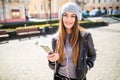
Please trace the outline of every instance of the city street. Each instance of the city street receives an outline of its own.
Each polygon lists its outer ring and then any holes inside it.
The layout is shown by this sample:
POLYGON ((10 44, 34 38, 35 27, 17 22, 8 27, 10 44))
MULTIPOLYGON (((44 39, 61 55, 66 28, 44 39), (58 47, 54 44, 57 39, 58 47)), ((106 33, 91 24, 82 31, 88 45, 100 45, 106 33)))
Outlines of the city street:
MULTIPOLYGON (((42 36, 38 37, 34 37, 31 39, 27 39, 20 41, 16 39, 17 40, 10 40, 9 43, 1 44, 0 45, 0 80, 52 80, 54 71, 53 71, 48 67, 47 54, 40 46, 41 45, 48 45, 51 49, 51 40, 54 35, 54 34, 50 35, 42 36)), ((113 24, 108 25, 110 26, 106 26, 95 28, 91 28, 87 29, 88 31, 92 33, 93 39, 95 46, 97 54, 97 56, 94 67, 88 71, 87 78, 87 80, 120 80, 120 23, 115 23, 113 24)))

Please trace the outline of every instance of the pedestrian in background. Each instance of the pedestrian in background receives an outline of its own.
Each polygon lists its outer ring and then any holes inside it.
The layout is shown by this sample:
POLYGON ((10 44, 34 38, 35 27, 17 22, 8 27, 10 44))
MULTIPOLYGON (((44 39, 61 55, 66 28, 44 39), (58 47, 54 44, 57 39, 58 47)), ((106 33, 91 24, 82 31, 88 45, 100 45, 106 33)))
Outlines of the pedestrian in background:
POLYGON ((103 6, 102 15, 107 15, 107 9, 108 8, 104 7, 103 6))
POLYGON ((113 11, 113 8, 111 7, 109 7, 108 11, 108 15, 112 15, 113 11))
POLYGON ((92 38, 91 33, 88 32, 83 28, 79 26, 78 21, 82 19, 81 18, 82 13, 80 7, 76 5, 76 4, 72 2, 67 2, 69 3, 64 4, 60 10, 59 15, 60 22, 58 31, 56 36, 53 38, 52 43, 53 52, 49 53, 47 57, 49 62, 49 67, 55 71, 54 74, 54 80, 86 80, 86 75, 88 70, 94 66, 94 62, 96 58, 96 54, 92 38))

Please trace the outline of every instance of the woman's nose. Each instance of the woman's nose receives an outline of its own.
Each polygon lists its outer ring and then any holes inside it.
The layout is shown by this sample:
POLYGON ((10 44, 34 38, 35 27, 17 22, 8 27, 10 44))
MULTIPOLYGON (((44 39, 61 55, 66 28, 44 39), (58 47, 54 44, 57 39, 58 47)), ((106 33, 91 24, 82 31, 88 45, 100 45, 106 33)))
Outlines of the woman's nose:
POLYGON ((68 16, 67 19, 69 22, 72 18, 68 16))

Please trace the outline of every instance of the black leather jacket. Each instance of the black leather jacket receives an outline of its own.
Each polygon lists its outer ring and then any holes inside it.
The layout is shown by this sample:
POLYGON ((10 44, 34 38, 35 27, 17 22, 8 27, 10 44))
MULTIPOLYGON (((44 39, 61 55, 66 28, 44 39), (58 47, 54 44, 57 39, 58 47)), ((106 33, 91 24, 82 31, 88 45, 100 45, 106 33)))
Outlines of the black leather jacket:
MULTIPOLYGON (((90 33, 85 32, 81 32, 82 38, 81 42, 80 49, 77 62, 76 69, 76 74, 77 80, 83 80, 86 76, 88 70, 87 66, 88 64, 89 68, 92 68, 94 66, 94 62, 96 58, 96 54, 92 38, 90 33)), ((55 70, 55 74, 54 75, 58 72, 60 64, 57 62, 50 62, 49 60, 49 67, 54 70, 55 70)), ((55 50, 56 40, 57 42, 56 38, 53 38, 52 43, 53 52, 55 50)))

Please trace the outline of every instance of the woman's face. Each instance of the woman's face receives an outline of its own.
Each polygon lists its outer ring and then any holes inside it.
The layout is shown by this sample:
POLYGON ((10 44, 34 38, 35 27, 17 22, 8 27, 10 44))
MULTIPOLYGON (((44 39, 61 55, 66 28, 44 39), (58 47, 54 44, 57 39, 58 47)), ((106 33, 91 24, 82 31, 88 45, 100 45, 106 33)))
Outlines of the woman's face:
POLYGON ((63 15, 63 23, 66 29, 71 29, 73 26, 75 22, 76 15, 74 13, 70 12, 67 12, 63 13, 62 17, 63 15))

